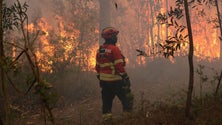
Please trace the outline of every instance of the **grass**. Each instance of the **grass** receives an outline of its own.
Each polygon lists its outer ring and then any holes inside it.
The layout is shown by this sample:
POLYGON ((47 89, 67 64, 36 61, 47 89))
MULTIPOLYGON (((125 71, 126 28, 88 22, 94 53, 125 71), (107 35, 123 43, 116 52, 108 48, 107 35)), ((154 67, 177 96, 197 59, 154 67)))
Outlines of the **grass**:
MULTIPOLYGON (((133 113, 126 115, 120 115, 121 109, 120 103, 115 100, 114 103, 114 109, 118 111, 114 111, 113 125, 222 125, 222 95, 216 100, 212 94, 208 94, 201 99, 199 98, 193 98, 192 113, 192 119, 186 118, 184 114, 185 106, 185 101, 169 99, 154 102, 150 102, 144 99, 136 100, 137 102, 133 113)), ((91 97, 87 99, 87 101, 84 100, 79 102, 72 105, 67 105, 64 107, 57 107, 53 112, 55 116, 56 125, 102 125, 101 112, 101 103, 99 98, 96 99, 91 97)), ((40 114, 38 115, 32 112, 29 113, 22 119, 19 115, 12 125, 44 125, 44 120, 40 114)), ((50 122, 48 120, 47 125, 50 125, 50 122)))
POLYGON ((216 100, 215 100, 214 96, 208 96, 210 95, 206 96, 201 100, 199 98, 195 98, 193 102, 192 114, 192 118, 190 119, 186 118, 184 113, 185 107, 181 104, 177 103, 177 104, 174 103, 172 104, 168 102, 156 102, 152 104, 148 103, 145 104, 147 105, 143 105, 142 110, 138 109, 129 116, 125 118, 119 119, 115 121, 115 125, 222 125, 222 99, 216 100), (200 102, 204 102, 205 103, 200 103, 200 102))

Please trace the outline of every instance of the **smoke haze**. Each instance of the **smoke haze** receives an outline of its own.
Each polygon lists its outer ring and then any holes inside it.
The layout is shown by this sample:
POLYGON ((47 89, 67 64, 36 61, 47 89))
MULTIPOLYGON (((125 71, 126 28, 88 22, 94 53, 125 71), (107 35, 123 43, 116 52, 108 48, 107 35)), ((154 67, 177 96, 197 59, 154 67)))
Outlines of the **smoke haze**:
MULTIPOLYGON (((140 2, 128 2, 125 0, 117 0, 118 8, 115 8, 113 1, 112 4, 112 19, 111 24, 116 27, 120 30, 119 39, 118 45, 122 51, 122 52, 127 58, 128 62, 126 67, 132 82, 132 86, 135 93, 146 92, 147 97, 154 100, 158 98, 162 98, 166 93, 169 94, 176 91, 180 91, 183 89, 187 90, 188 80, 188 74, 189 72, 187 54, 186 52, 183 57, 176 57, 170 60, 159 56, 152 56, 148 58, 138 57, 135 49, 141 49, 146 51, 150 56, 152 52, 152 48, 156 46, 156 44, 161 42, 167 37, 163 35, 159 42, 157 36, 157 31, 158 27, 156 22, 152 24, 149 22, 152 22, 151 15, 152 11, 154 11, 153 14, 158 13, 153 10, 159 11, 161 8, 150 6, 155 3, 144 3, 143 5, 137 4, 140 2), (151 39, 152 31, 149 29, 153 28, 153 39, 151 39), (147 11, 141 11, 147 8, 147 11)), ((67 22, 69 23, 74 22, 81 19, 77 16, 81 12, 75 10, 74 4, 70 4, 69 0, 20 0, 22 2, 27 2, 29 6, 28 14, 30 18, 30 22, 34 21, 39 18, 45 18, 50 25, 56 26, 55 17, 57 15, 61 16, 65 23, 67 22)), ((80 32, 80 40, 81 38, 81 34, 91 34, 86 31, 84 26, 89 22, 94 22, 96 28, 92 28, 92 32, 98 30, 98 15, 93 15, 88 21, 84 20, 77 22, 78 27, 77 27, 80 32)), ((208 62, 207 59, 212 58, 210 54, 203 60, 199 61, 199 59, 195 57, 195 66, 197 67, 198 64, 203 64, 216 69, 221 70, 221 63, 218 62, 218 59, 215 61, 208 62)), ((88 35, 82 35, 82 42, 87 44, 90 43, 89 47, 98 47, 98 38, 94 38, 91 42, 87 36, 88 35)), ((98 1, 92 1, 85 4, 89 10, 94 8, 98 8, 98 1)), ((69 76, 66 80, 71 84, 73 80, 72 74, 69 74, 69 76)), ((219 41, 217 38, 214 47, 218 50, 219 41)), ((7 6, 16 1, 14 0, 8 0, 7 6)), ((211 44, 211 40, 204 40, 206 44, 211 44)), ((197 30, 196 25, 194 26, 196 33, 204 30, 197 30)), ((77 5, 82 0, 76 0, 77 5)), ((212 57, 218 58, 214 54, 212 57)), ((217 31, 213 30, 216 34, 217 37, 217 31)), ((205 52, 203 48, 201 53, 205 52)), ((215 35, 210 37, 216 38, 215 35)), ((164 5, 163 1, 160 5, 164 5)), ((80 9, 84 9, 84 7, 80 7, 80 9)), ((84 80, 87 76, 84 78, 79 78, 84 80)), ((196 77, 196 81, 198 81, 198 77, 196 77)), ((165 30, 165 27, 160 30, 165 30)), ((91 78, 95 81, 96 78, 91 78)), ((197 38, 196 41, 201 40, 197 38)), ((152 17, 155 18, 155 15, 152 17)), ((210 53, 212 50, 209 50, 210 53)), ((99 9, 95 9, 96 11, 99 9)), ((98 12, 94 14, 98 14, 98 12)), ((204 55, 200 55, 200 57, 204 55)), ((99 36, 98 34, 95 35, 99 36)))

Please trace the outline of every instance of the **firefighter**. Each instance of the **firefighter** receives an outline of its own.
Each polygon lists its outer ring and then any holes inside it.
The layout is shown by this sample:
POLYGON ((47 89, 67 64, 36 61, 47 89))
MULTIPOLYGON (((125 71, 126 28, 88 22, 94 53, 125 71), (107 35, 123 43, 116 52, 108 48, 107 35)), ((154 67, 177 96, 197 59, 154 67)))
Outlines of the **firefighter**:
POLYGON ((105 42, 104 44, 100 46, 96 56, 96 66, 95 68, 97 72, 97 78, 98 78, 100 82, 100 86, 102 89, 102 106, 103 120, 107 120, 112 119, 112 112, 111 112, 113 100, 115 96, 117 96, 121 102, 122 106, 124 112, 128 113, 132 111, 133 105, 133 94, 131 93, 130 86, 130 81, 126 71, 124 67, 125 67, 125 58, 121 53, 120 49, 116 46, 117 40, 117 36, 119 32, 119 31, 112 27, 107 27, 103 29, 101 34, 102 38, 104 38, 105 42))

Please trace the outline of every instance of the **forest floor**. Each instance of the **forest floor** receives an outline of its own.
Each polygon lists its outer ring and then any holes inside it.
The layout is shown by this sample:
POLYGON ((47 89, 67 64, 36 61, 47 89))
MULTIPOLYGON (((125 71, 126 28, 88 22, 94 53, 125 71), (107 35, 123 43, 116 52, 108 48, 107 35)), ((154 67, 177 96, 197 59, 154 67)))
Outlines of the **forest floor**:
MULTIPOLYGON (((102 113, 101 106, 102 108, 101 99, 99 98, 94 98, 90 97, 82 100, 81 101, 68 104, 64 104, 62 101, 61 104, 52 110, 53 112, 56 125, 91 125, 98 124, 102 123, 102 113)), ((20 124, 15 124, 18 125, 45 125, 44 114, 39 108, 38 110, 37 110, 33 112, 29 112, 21 117, 20 118, 22 119, 17 119, 16 122, 20 124)), ((121 105, 118 99, 116 98, 115 97, 113 104, 113 115, 117 117, 121 116, 121 105)), ((47 125, 51 125, 51 123, 48 118, 46 122, 47 125)))
MULTIPOLYGON (((192 109, 192 117, 188 120, 184 115, 184 106, 181 104, 175 104, 164 102, 159 101, 150 103, 149 101, 144 100, 136 104, 135 111, 131 114, 127 116, 123 116, 120 101, 116 98, 114 99, 113 108, 113 121, 112 125, 222 125, 222 100, 215 101, 212 97, 205 97, 202 101, 198 99, 194 99, 192 109)), ((96 97, 89 97, 77 102, 68 104, 61 103, 60 105, 53 110, 56 125, 103 125, 102 119, 101 108, 101 100, 98 96, 96 97)), ((38 110, 33 113, 29 112, 19 119, 15 121, 18 123, 15 125, 45 125, 45 121, 41 110, 38 110)), ((48 125, 52 125, 48 119, 46 123, 48 125)))
MULTIPOLYGON (((197 91, 194 91, 194 97, 192 103, 191 116, 189 119, 185 117, 186 91, 184 91, 184 86, 176 82, 169 85, 163 85, 163 83, 159 83, 145 84, 132 84, 132 90, 134 94, 134 111, 129 116, 123 116, 121 104, 117 97, 114 99, 112 111, 113 113, 113 125, 222 125, 222 92, 218 100, 215 100, 213 94, 209 93, 204 95, 202 99, 199 99, 197 91)), ((76 100, 75 98, 69 99, 74 96, 79 97, 79 95, 72 90, 70 96, 60 97, 59 101, 57 105, 52 111, 53 112, 56 125, 104 125, 102 119, 102 103, 100 89, 97 85, 92 87, 96 88, 94 92, 85 96, 81 96, 83 98, 76 100)), ((32 102, 28 103, 20 102, 13 108, 14 113, 13 118, 12 125, 52 125, 52 124, 48 118, 45 124, 44 115, 43 111, 38 107, 32 106, 32 104, 36 104, 36 102, 32 102), (25 108, 21 108, 23 103, 25 108), (28 109, 26 110, 20 110, 21 109, 28 109)), ((33 100, 32 96, 22 100, 33 100)), ((82 88, 81 91, 76 91, 80 93, 85 93, 82 88)), ((86 86, 90 89, 91 90, 90 86, 86 86)), ((67 88, 65 92, 68 92, 67 88)))

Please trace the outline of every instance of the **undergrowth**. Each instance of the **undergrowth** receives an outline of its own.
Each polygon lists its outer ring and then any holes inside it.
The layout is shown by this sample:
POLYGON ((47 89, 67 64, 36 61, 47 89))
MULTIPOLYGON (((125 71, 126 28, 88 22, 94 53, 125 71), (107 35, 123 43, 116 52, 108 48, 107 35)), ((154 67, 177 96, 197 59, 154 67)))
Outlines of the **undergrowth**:
POLYGON ((186 118, 185 115, 185 106, 183 102, 181 101, 178 103, 174 103, 164 101, 160 101, 152 103, 149 103, 149 101, 143 100, 142 104, 137 107, 135 111, 128 116, 120 119, 114 120, 114 124, 117 125, 222 125, 222 97, 220 93, 220 97, 216 100, 213 94, 207 94, 201 99, 197 97, 196 96, 193 100, 192 107, 192 117, 190 118, 186 118))

